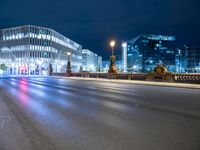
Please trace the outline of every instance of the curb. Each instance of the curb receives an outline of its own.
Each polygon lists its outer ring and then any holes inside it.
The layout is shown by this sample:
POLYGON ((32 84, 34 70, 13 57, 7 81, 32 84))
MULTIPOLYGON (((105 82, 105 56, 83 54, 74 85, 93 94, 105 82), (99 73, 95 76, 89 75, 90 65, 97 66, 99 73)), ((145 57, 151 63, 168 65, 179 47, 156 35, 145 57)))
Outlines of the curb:
POLYGON ((90 78, 74 77, 67 77, 53 76, 56 77, 67 79, 66 78, 77 80, 84 80, 97 81, 112 82, 119 83, 134 84, 142 85, 153 86, 171 87, 180 88, 198 89, 200 89, 200 85, 196 84, 192 84, 178 83, 174 83, 158 82, 145 81, 129 80, 124 80, 116 79, 118 80, 112 79, 108 79, 94 78, 90 78))

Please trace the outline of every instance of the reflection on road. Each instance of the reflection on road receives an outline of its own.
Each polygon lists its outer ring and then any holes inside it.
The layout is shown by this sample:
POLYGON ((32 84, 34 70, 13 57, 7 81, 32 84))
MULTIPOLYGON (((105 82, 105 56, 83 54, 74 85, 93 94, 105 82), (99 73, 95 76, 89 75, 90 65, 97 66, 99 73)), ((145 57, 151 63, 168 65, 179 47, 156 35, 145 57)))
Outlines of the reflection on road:
MULTIPOLYGON (((9 97, 8 101, 14 104, 11 110, 15 109, 19 111, 23 117, 24 121, 23 127, 27 128, 38 134, 36 137, 42 137, 53 143, 54 149, 113 149, 117 150, 126 149, 144 149, 148 145, 152 149, 180 149, 184 150, 187 148, 194 149, 198 146, 200 131, 200 120, 197 118, 191 118, 186 115, 178 113, 173 110, 183 110, 194 111, 199 113, 200 103, 197 99, 200 95, 198 90, 161 87, 125 84, 97 82, 93 81, 87 81, 67 79, 45 78, 13 78, 1 80, 0 86, 9 97)), ((41 145, 46 142, 41 140, 41 145)), ((4 124, 8 121, 3 120, 4 124)), ((29 138, 32 138, 30 134, 29 138)), ((3 126, 1 121, 1 126, 3 126)))

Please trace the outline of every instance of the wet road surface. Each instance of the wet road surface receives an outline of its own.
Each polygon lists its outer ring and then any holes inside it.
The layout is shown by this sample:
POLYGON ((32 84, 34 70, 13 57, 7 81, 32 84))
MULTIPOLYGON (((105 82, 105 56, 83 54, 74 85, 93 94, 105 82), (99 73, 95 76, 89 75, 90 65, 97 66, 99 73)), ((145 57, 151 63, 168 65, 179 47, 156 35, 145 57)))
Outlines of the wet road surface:
POLYGON ((74 79, 52 78, 10 78, 10 79, 0 79, 0 150, 200 150, 200 90, 196 89, 177 88, 156 86, 151 86, 110 82, 92 81, 74 79))

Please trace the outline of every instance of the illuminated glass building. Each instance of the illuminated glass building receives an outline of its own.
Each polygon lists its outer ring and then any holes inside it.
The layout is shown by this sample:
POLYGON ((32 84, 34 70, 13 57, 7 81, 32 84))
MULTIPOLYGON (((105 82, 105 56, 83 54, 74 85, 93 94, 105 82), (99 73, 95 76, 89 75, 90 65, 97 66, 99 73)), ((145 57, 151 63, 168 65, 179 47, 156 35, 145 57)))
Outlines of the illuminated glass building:
POLYGON ((185 73, 186 71, 186 60, 185 53, 185 49, 184 48, 182 49, 176 49, 176 72, 179 73, 185 73))
POLYGON ((83 49, 82 52, 82 63, 83 71, 95 72, 99 72, 97 71, 101 70, 102 64, 102 58, 103 57, 99 56, 91 51, 87 49, 83 49))
POLYGON ((176 59, 176 72, 179 73, 200 73, 200 46, 184 46, 184 48, 178 49, 177 48, 176 59))
POLYGON ((43 75, 47 74, 49 64, 52 64, 53 72, 66 72, 66 67, 68 59, 67 52, 71 52, 70 59, 72 66, 72 71, 78 71, 78 70, 82 64, 82 46, 64 36, 53 30, 48 28, 39 27, 30 25, 25 25, 27 26, 22 26, 18 27, 3 29, 0 30, 0 64, 4 63, 8 68, 8 72, 11 74, 31 74, 36 75, 38 74, 43 75))
POLYGON ((200 46, 185 46, 184 49, 185 57, 184 55, 185 59, 185 72, 190 73, 200 73, 200 46))
POLYGON ((144 72, 149 72, 153 71, 155 67, 159 64, 163 64, 168 70, 169 71, 175 72, 176 68, 175 63, 175 40, 176 40, 174 36, 153 35, 141 35, 129 41, 122 44, 122 61, 123 71, 126 72, 126 71, 131 72, 137 73, 144 72))

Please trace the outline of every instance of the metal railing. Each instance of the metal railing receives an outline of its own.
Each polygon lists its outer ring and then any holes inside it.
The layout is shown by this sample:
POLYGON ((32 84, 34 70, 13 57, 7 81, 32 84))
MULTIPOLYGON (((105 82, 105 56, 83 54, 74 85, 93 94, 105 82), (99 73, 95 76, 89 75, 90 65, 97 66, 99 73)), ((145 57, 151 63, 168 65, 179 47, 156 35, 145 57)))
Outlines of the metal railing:
POLYGON ((196 84, 200 84, 200 74, 175 74, 175 82, 178 83, 189 83, 196 84))

